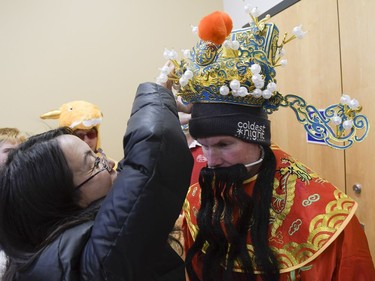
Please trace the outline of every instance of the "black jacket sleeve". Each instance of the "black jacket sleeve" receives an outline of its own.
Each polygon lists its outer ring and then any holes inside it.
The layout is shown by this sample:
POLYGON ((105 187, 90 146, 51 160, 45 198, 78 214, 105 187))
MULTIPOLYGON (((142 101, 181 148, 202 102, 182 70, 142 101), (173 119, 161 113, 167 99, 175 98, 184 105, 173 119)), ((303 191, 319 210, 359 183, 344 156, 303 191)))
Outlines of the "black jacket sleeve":
POLYGON ((104 201, 95 221, 90 238, 84 250, 81 258, 82 280, 121 280, 132 281, 149 280, 150 271, 165 246, 166 240, 179 214, 189 183, 193 160, 179 123, 176 105, 172 92, 156 84, 146 83, 139 86, 134 102, 123 143, 125 156, 121 164, 122 169, 110 192, 104 201))

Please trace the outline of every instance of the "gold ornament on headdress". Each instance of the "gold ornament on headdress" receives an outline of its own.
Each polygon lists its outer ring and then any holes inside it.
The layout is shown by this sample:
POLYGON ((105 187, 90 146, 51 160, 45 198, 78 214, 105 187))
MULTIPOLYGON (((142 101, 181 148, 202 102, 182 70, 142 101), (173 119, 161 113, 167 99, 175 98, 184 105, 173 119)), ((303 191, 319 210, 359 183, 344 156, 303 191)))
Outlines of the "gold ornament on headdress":
POLYGON ((174 50, 164 50, 164 57, 174 63, 174 69, 167 66, 161 68, 161 75, 157 78, 158 82, 165 82, 169 79, 174 82, 174 88, 178 90, 178 94, 185 103, 220 103, 233 104, 252 107, 262 107, 269 114, 275 111, 280 107, 290 107, 295 113, 299 122, 303 124, 307 133, 317 140, 321 140, 330 146, 339 149, 349 148, 353 143, 362 141, 368 135, 369 125, 367 118, 359 113, 362 108, 356 100, 344 95, 339 104, 332 105, 321 112, 311 105, 307 104, 303 98, 295 95, 281 95, 277 90, 277 85, 275 67, 287 65, 286 59, 282 59, 284 52, 284 46, 295 38, 302 39, 305 34, 301 26, 294 27, 292 37, 286 33, 279 44, 279 31, 276 25, 268 22, 270 15, 258 21, 258 14, 256 9, 248 10, 252 20, 249 27, 232 31, 232 23, 229 15, 222 12, 215 12, 203 18, 198 26, 198 32, 201 39, 193 49, 183 51, 184 58, 178 61, 177 54, 174 50), (361 129, 362 134, 358 134, 361 129))

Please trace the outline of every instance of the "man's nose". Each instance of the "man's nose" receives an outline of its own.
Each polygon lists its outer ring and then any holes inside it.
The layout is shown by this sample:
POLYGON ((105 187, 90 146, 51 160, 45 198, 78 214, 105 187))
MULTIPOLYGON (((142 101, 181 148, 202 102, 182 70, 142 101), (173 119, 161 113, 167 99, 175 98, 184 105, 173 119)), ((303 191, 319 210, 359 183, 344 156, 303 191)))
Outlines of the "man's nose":
POLYGON ((211 148, 208 149, 204 151, 205 156, 207 159, 207 163, 208 167, 212 168, 216 167, 220 167, 218 166, 222 165, 222 160, 220 154, 220 152, 215 149, 211 148))

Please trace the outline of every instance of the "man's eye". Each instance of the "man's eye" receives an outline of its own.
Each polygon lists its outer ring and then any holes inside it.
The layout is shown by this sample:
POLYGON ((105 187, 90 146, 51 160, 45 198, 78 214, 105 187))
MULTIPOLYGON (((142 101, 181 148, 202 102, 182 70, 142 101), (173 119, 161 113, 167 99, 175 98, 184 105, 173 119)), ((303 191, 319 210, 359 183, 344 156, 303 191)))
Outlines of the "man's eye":
POLYGON ((223 148, 224 147, 228 146, 228 144, 224 143, 219 143, 218 146, 219 147, 223 148))

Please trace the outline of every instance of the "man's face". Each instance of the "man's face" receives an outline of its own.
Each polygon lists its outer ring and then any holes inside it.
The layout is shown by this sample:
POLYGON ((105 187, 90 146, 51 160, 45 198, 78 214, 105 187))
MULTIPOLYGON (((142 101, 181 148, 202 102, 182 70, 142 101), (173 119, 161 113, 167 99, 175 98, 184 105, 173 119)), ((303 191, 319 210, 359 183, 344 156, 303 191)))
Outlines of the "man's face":
MULTIPOLYGON (((208 160, 208 167, 202 169, 200 173, 199 184, 201 188, 200 198, 201 204, 197 217, 197 222, 199 229, 199 237, 196 241, 208 241, 208 247, 206 250, 208 260, 212 258, 220 262, 225 261, 229 250, 240 251, 234 255, 229 255, 231 261, 238 258, 239 252, 247 253, 246 243, 244 243, 249 227, 252 215, 253 207, 253 199, 248 195, 243 187, 244 181, 250 177, 249 171, 256 173, 255 166, 247 169, 244 165, 259 159, 260 151, 259 145, 247 143, 233 137, 221 136, 217 137, 202 138, 197 140, 203 145, 203 151, 208 160)), ((203 249, 204 243, 197 246, 203 249)))
MULTIPOLYGON (((237 138, 229 136, 213 136, 215 137, 198 138, 197 141, 202 145, 202 149, 204 154, 207 159, 208 167, 213 168, 219 168, 228 167, 232 166, 236 164, 247 164, 252 163, 258 160, 261 156, 261 147, 257 144, 245 142, 237 138)), ((248 172, 251 172, 250 168, 248 172)))
POLYGON ((96 152, 96 148, 98 139, 98 134, 96 129, 94 128, 92 128, 87 130, 79 129, 75 130, 74 133, 75 135, 88 144, 91 149, 95 152, 96 152))

